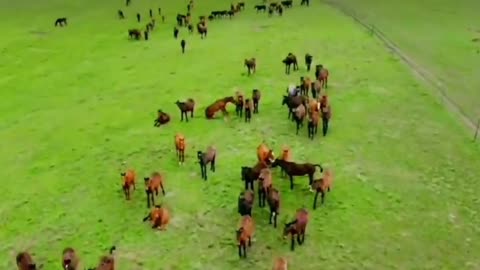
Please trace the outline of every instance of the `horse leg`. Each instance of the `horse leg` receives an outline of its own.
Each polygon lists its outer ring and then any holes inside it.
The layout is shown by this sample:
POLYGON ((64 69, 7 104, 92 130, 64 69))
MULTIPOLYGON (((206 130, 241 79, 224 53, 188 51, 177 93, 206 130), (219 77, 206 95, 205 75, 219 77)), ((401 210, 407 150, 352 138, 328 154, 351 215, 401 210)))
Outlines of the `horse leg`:
POLYGON ((160 183, 160 187, 162 191, 162 194, 165 195, 165 191, 162 183, 160 183))
POLYGON ((194 116, 194 109, 193 109, 189 112, 191 112, 191 118, 195 117, 194 116))
POLYGON ((321 192, 321 200, 322 206, 324 204, 325 192, 323 189, 321 192))
POLYGON ((291 234, 291 251, 294 251, 295 247, 295 243, 294 234, 291 234))
POLYGON ((262 207, 261 200, 262 202, 261 198, 262 194, 262 191, 260 187, 258 190, 258 194, 259 200, 258 198, 259 207, 262 207))
POLYGON ((242 245, 239 244, 238 247, 238 254, 241 259, 242 257, 242 245))
POLYGON ((151 198, 150 196, 151 200, 151 204, 154 205, 155 205, 155 201, 153 192, 151 192, 150 194, 151 198))
POLYGON ((290 179, 290 189, 293 190, 293 176, 291 175, 289 175, 290 179))
POLYGON ((215 172, 215 157, 214 157, 211 162, 211 168, 210 168, 212 172, 215 172))
POLYGON ((248 190, 249 182, 246 178, 244 181, 245 181, 245 190, 248 190))
POLYGON ((150 208, 150 201, 149 192, 150 191, 146 190, 147 205, 147 208, 150 208))
POLYGON ((317 200, 319 192, 318 189, 314 197, 313 207, 314 211, 316 208, 317 200))
POLYGON ((251 190, 254 191, 254 180, 251 180, 250 183, 251 190))
POLYGON ((328 88, 328 77, 329 76, 325 77, 325 88, 328 88))
POLYGON ((144 219, 143 217, 143 222, 147 221, 147 220, 151 219, 151 216, 149 212, 146 217, 145 215, 144 219))
POLYGON ((205 163, 203 166, 204 180, 207 181, 208 180, 207 173, 207 168, 205 163))
POLYGON ((278 214, 277 210, 275 210, 274 215, 274 228, 277 228, 277 218, 278 214))
POLYGON ((182 112, 185 114, 186 122, 190 121, 188 120, 188 116, 187 111, 182 112))
POLYGON ((299 245, 303 245, 302 244, 300 233, 298 233, 297 236, 297 242, 299 245))
POLYGON ((270 208, 269 220, 269 224, 272 224, 273 214, 273 212, 270 208))
POLYGON ((244 256, 242 257, 247 258, 246 245, 243 245, 243 254, 244 256))
POLYGON ((296 122, 296 135, 298 135, 300 127, 300 122, 298 119, 296 122))

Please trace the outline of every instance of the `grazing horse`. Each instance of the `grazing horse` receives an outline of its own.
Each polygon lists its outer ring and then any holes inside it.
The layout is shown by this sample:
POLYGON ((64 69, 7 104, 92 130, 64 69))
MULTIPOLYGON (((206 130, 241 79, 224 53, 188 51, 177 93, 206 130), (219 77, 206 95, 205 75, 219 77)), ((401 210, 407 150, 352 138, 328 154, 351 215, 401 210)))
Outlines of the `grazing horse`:
POLYGON ((239 91, 236 91, 235 96, 236 114, 236 115, 241 117, 243 116, 244 98, 243 94, 239 91))
POLYGON ((254 74, 256 71, 256 59, 254 58, 250 58, 252 59, 246 59, 244 60, 244 64, 247 68, 248 75, 249 75, 253 72, 254 74))
POLYGON ((292 64, 293 66, 293 71, 298 70, 298 64, 296 56, 291 53, 289 53, 282 61, 285 65, 285 72, 286 74, 290 74, 290 68, 292 64))
POLYGON ((260 90, 256 89, 253 89, 252 92, 253 108, 254 108, 253 112, 254 114, 258 114, 259 112, 258 107, 259 109, 259 102, 261 97, 261 93, 260 90))
POLYGON ((54 25, 56 26, 54 27, 58 26, 61 26, 62 27, 67 25, 67 18, 65 17, 61 18, 57 18, 54 25))
POLYGON ((333 180, 333 176, 332 172, 328 169, 326 169, 323 174, 322 178, 314 180, 311 186, 311 187, 316 193, 314 198, 313 207, 314 211, 316 209, 317 199, 320 192, 321 194, 321 203, 324 204, 324 198, 326 194, 327 190, 329 193, 332 186, 333 180))
POLYGON ((97 267, 95 268, 89 268, 89 270, 114 270, 115 268, 115 260, 113 255, 113 251, 117 248, 114 246, 113 245, 110 249, 109 254, 108 256, 104 256, 100 257, 100 260, 97 267))
POLYGON ((244 106, 245 110, 245 122, 250 122, 251 120, 252 110, 253 104, 252 106, 252 101, 250 99, 246 99, 245 102, 244 106))
POLYGON ((273 224, 275 229, 277 226, 277 218, 279 214, 280 204, 280 194, 278 190, 272 187, 268 190, 267 197, 267 201, 270 209, 269 224, 272 224, 272 220, 273 220, 273 224))
POLYGON ((175 142, 176 154, 179 161, 179 164, 183 165, 183 164, 185 160, 185 150, 186 146, 185 139, 184 135, 177 133, 175 136, 175 142))
POLYGON ((273 150, 269 149, 264 143, 261 143, 257 148, 257 157, 259 162, 267 164, 267 165, 272 163, 275 159, 275 156, 273 150))
POLYGON ((307 123, 307 127, 308 137, 313 140, 314 139, 314 135, 317 134, 317 131, 319 119, 320 118, 319 113, 318 111, 314 110, 315 111, 311 111, 308 115, 307 123))
POLYGON ((247 215, 252 216, 252 210, 254 202, 254 195, 253 191, 247 190, 241 192, 238 199, 238 213, 242 216, 243 216, 247 215))
POLYGON ((238 253, 240 258, 245 258, 247 257, 246 253, 246 249, 247 243, 248 241, 248 246, 251 246, 251 239, 254 233, 255 229, 255 227, 254 222, 251 216, 247 215, 245 215, 244 217, 243 215, 241 222, 240 227, 236 232, 237 239, 238 243, 238 253), (242 255, 243 252, 243 257, 242 255))
POLYGON ((296 123, 296 134, 298 135, 300 127, 304 126, 303 125, 303 123, 306 113, 306 109, 304 104, 300 104, 298 107, 292 110, 294 113, 294 119, 296 123))
POLYGON ((284 169, 285 173, 289 176, 290 180, 290 189, 293 190, 293 176, 301 176, 308 175, 309 179, 309 185, 310 187, 313 181, 313 176, 316 170, 316 167, 320 168, 320 171, 323 172, 323 167, 319 164, 306 163, 300 164, 279 159, 277 159, 272 163, 272 167, 276 167, 279 166, 284 169))
POLYGON ((163 176, 159 173, 157 172, 153 172, 150 177, 144 177, 145 189, 146 194, 147 198, 147 208, 150 208, 150 201, 153 206, 155 204, 154 199, 154 195, 158 196, 159 187, 162 191, 162 194, 165 195, 164 184, 164 180, 163 176))
POLYGON ((258 177, 258 189, 259 203, 259 207, 264 207, 267 195, 272 187, 273 184, 272 179, 272 174, 270 170, 271 169, 265 168, 260 171, 260 173, 258 177))
POLYGON ((74 249, 70 247, 68 247, 64 249, 62 253, 62 262, 61 260, 62 265, 62 269, 67 270, 80 270, 76 267, 78 267, 79 260, 76 254, 74 249))
POLYGON ((328 87, 328 81, 329 73, 328 69, 324 68, 322 64, 318 65, 317 64, 315 74, 317 78, 321 84, 321 86, 325 88, 326 90, 328 87))
POLYGON ((207 27, 205 23, 201 23, 201 22, 197 24, 197 30, 199 34, 200 34, 202 39, 207 37, 207 33, 208 31, 207 27))
POLYGON ((272 269, 273 270, 288 270, 288 264, 286 259, 282 257, 279 257, 275 259, 274 265, 272 269))
POLYGON ((330 104, 326 95, 323 95, 320 101, 320 109, 322 120, 322 130, 323 136, 327 136, 326 135, 328 131, 329 123, 331 117, 332 111, 331 113, 331 108, 330 104))
POLYGON ((215 147, 213 146, 209 146, 205 152, 199 151, 198 150, 197 155, 198 161, 200 166, 202 179, 207 180, 207 166, 210 162, 210 170, 215 173, 215 163, 217 151, 215 147))
POLYGON ((135 184, 136 176, 135 171, 131 169, 130 169, 125 172, 121 173, 121 177, 123 178, 122 190, 123 189, 125 196, 127 200, 130 200, 130 187, 133 187, 134 191, 136 188, 135 184))
POLYGON ((128 30, 128 34, 130 38, 131 39, 140 40, 141 36, 142 35, 140 30, 136 29, 130 29, 128 30))
MULTIPOLYGON (((282 153, 279 159, 286 161, 291 161, 292 159, 290 148, 287 146, 283 146, 282 149, 282 153)), ((281 176, 283 177, 285 176, 285 172, 283 168, 281 168, 281 176)))
POLYGON ((170 218, 169 211, 164 207, 160 205, 156 205, 146 217, 144 217, 143 222, 150 220, 152 224, 153 229, 157 228, 160 230, 166 230, 166 226, 167 226, 170 220, 170 218))
POLYGON ((36 270, 37 268, 35 263, 33 259, 29 253, 27 252, 21 252, 17 254, 16 258, 16 262, 18 269, 19 270, 36 270))
POLYGON ((157 113, 158 113, 157 117, 154 121, 154 126, 157 127, 161 126, 162 125, 167 124, 170 120, 170 116, 166 113, 159 109, 157 113))
POLYGON ((205 115, 207 119, 212 119, 217 111, 222 111, 225 117, 226 115, 227 117, 228 113, 226 110, 226 105, 229 103, 235 103, 235 99, 233 96, 229 96, 221 99, 216 100, 213 104, 209 105, 205 110, 205 115))
POLYGON ((310 71, 312 62, 313 62, 313 56, 307 53, 305 56, 305 63, 307 67, 307 71, 310 71))
POLYGON ((118 10, 118 13, 117 11, 119 18, 120 19, 124 19, 125 18, 124 14, 122 10, 118 10))
POLYGON ((259 162, 253 167, 247 167, 245 166, 241 167, 241 177, 242 181, 245 181, 245 190, 249 190, 248 189, 250 185, 251 190, 254 190, 254 181, 258 179, 260 174, 260 171, 265 168, 267 168, 267 165, 263 162, 259 162))
MULTIPOLYGON (((306 105, 306 97, 302 96, 296 96, 284 95, 283 98, 282 102, 282 106, 286 104, 289 110, 288 117, 289 120, 293 114, 293 109, 294 109, 303 104, 305 107, 306 105)), ((291 120, 295 120, 293 116, 291 120)))
POLYGON ((188 114, 186 113, 190 112, 191 117, 193 118, 193 116, 195 104, 194 100, 191 97, 184 102, 180 102, 178 99, 175 103, 177 105, 181 112, 181 121, 183 121, 183 117, 185 114, 186 122, 188 122, 188 114))
POLYGON ((284 240, 290 233, 291 237, 291 250, 294 251, 295 247, 295 235, 297 235, 297 241, 300 246, 304 243, 305 237, 306 228, 308 224, 309 219, 309 215, 307 210, 303 208, 297 210, 295 220, 286 224, 283 233, 284 240))

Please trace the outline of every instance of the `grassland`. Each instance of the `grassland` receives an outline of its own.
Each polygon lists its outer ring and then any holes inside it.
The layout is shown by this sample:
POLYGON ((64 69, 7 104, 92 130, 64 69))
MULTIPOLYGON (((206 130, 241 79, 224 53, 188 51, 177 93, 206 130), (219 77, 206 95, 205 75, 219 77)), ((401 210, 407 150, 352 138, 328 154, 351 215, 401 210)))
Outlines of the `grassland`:
MULTIPOLYGON (((478 269, 480 247, 478 183, 479 149, 454 117, 439 104, 399 61, 349 19, 327 6, 314 3, 308 8, 296 6, 281 18, 255 14, 252 9, 253 2, 247 2, 247 10, 234 19, 211 22, 207 40, 181 32, 188 43, 187 54, 181 55, 178 41, 172 39, 173 16, 187 4, 161 3, 169 21, 157 29, 148 42, 128 42, 125 30, 136 26, 131 14, 159 6, 153 2, 134 0, 132 7, 125 9, 122 3, 110 0, 69 3, 62 1, 2 1, 0 6, 1 23, 0 107, 1 174, 2 192, 0 206, 0 269, 14 269, 13 256, 17 250, 27 249, 34 253, 37 261, 49 270, 58 267, 61 249, 73 245, 79 252, 85 266, 91 266, 112 244, 118 247, 118 270, 143 269, 270 269, 274 256, 287 256, 293 269, 306 270, 329 269, 478 269), (255 164, 255 147, 263 140, 278 152, 283 143, 292 146, 295 161, 320 162, 335 171, 336 183, 324 206, 312 212, 305 245, 292 253, 280 236, 282 231, 268 226, 266 210, 254 209, 257 233, 247 261, 238 259, 234 236, 239 218, 236 212, 236 198, 243 185, 239 178, 239 166, 255 164), (304 68, 289 76, 284 75, 280 60, 289 51, 301 56, 308 51, 331 70, 331 95, 334 115, 329 136, 309 141, 303 129, 301 136, 294 136, 293 123, 287 121, 287 111, 280 106, 284 87, 306 73, 304 68), (132 166, 142 176, 156 169, 166 174, 167 195, 162 201, 171 211, 173 219, 167 232, 154 232, 140 220, 147 212, 144 194, 139 189, 128 203, 121 194, 119 171, 132 166), (237 87, 247 92, 259 87, 263 94, 259 115, 248 125, 232 116, 229 121, 204 119, 202 111, 212 100, 233 93, 237 87), (207 182, 200 181, 199 170, 194 161, 194 152, 214 143, 219 151, 217 171, 207 182), (189 123, 180 123, 174 101, 194 97, 199 105, 197 116, 189 123), (179 167, 174 157, 173 137, 176 132, 185 133, 189 147, 186 166, 179 167), (170 112, 174 119, 170 125, 159 129, 153 128, 153 118, 158 107, 170 112), (258 58, 258 73, 248 79, 242 66, 243 59, 252 56, 258 58), (71 24, 62 30, 53 28, 54 18, 68 16, 71 24), (116 20, 116 10, 121 7, 129 18, 123 22, 116 20)), ((294 192, 278 175, 273 181, 282 193, 281 222, 290 219, 297 208, 305 206, 311 209, 312 195, 306 188, 306 178, 297 178, 294 192)), ((225 6, 213 0, 203 0, 195 6, 194 17, 225 6)))
POLYGON ((334 0, 334 2, 349 8, 365 21, 374 25, 388 35, 405 52, 436 77, 445 87, 445 94, 460 107, 464 114, 475 122, 480 118, 480 102, 478 98, 480 86, 480 68, 478 64, 480 60, 480 23, 477 12, 480 8, 480 2, 473 0, 450 1, 444 0, 433 0, 417 1, 413 0, 388 2, 376 0, 360 0, 356 1, 334 0))

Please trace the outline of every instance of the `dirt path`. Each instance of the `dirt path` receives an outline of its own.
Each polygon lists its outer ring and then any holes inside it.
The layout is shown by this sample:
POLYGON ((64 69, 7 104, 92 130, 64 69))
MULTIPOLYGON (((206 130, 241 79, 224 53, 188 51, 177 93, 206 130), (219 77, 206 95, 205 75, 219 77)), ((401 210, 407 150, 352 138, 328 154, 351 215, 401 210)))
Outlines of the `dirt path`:
POLYGON ((437 90, 432 92, 440 98, 445 106, 449 111, 454 112, 465 125, 467 127, 474 132, 477 128, 477 123, 471 120, 458 105, 445 94, 446 86, 440 79, 436 78, 433 74, 409 57, 392 41, 380 30, 374 26, 364 22, 360 19, 351 11, 334 2, 326 0, 322 0, 323 3, 341 12, 346 16, 351 18, 381 40, 388 49, 401 58, 403 62, 407 65, 415 76, 430 85, 430 90, 437 90))

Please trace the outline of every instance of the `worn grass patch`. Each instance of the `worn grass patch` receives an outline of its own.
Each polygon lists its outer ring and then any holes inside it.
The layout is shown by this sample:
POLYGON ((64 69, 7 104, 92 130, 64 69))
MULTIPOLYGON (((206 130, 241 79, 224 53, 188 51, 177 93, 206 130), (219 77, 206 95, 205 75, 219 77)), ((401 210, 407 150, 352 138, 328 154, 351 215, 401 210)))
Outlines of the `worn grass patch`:
MULTIPOLYGON (((154 31, 149 42, 129 42, 125 30, 137 26, 133 16, 139 10, 146 16, 150 7, 156 10, 159 3, 137 0, 127 9, 120 1, 86 1, 74 3, 50 0, 42 3, 33 1, 0 2, 1 26, 5 31, 0 43, 2 62, 0 66, 0 123, 2 196, 0 200, 0 269, 14 269, 14 253, 22 249, 32 250, 38 263, 48 270, 58 267, 61 250, 68 245, 78 250, 85 266, 93 265, 111 244, 118 247, 118 269, 270 269, 274 256, 287 256, 293 269, 478 269, 480 245, 478 184, 479 148, 471 143, 459 123, 418 84, 407 70, 374 39, 331 8, 314 2, 310 8, 296 6, 280 17, 254 13, 252 1, 247 1, 246 11, 233 19, 210 22, 208 39, 182 31, 181 37, 187 40, 187 54, 181 55, 179 41, 172 39, 173 17, 186 8, 186 4, 162 3, 168 22, 154 31), (281 230, 268 226, 267 209, 254 208, 257 231, 247 260, 239 260, 234 238, 239 218, 236 212, 236 198, 243 185, 240 179, 240 166, 255 164, 255 147, 263 141, 278 151, 283 144, 291 145, 295 161, 319 162, 335 171, 336 181, 323 206, 312 212, 305 244, 292 253, 287 242, 281 241, 281 230), (281 98, 286 86, 307 74, 304 67, 288 76, 284 75, 281 60, 289 51, 301 58, 308 52, 331 70, 331 94, 334 116, 329 137, 308 140, 304 129, 299 137, 294 135, 294 124, 287 120, 287 110, 281 107, 281 98), (154 232, 140 220, 147 213, 145 195, 140 187, 133 195, 133 201, 125 201, 120 190, 120 171, 127 167, 134 167, 142 178, 155 169, 165 173, 167 196, 159 198, 171 211, 173 221, 166 232, 154 232), (260 113, 248 125, 233 116, 228 121, 204 119, 203 110, 212 101, 241 89, 249 93, 254 87, 262 90, 260 113), (214 143, 218 150, 217 173, 209 175, 208 183, 200 180, 199 169, 195 163, 195 152, 214 143), (175 100, 193 97, 199 103, 195 118, 189 123, 180 123, 175 100), (186 134, 188 147, 185 166, 179 167, 174 157, 173 138, 176 131, 186 134), (153 127, 153 119, 159 107, 173 115, 173 123, 159 129, 153 127), (251 77, 246 77, 242 59, 257 57, 259 71, 251 77), (69 27, 53 28, 54 19, 65 16, 69 18, 69 27), (128 18, 118 22, 115 14, 121 7, 128 18)), ((307 179, 298 177, 294 191, 289 191, 287 181, 281 179, 276 171, 274 181, 282 195, 281 223, 292 218, 296 209, 303 206, 311 209, 313 195, 306 189, 307 179)), ((193 18, 229 6, 212 0, 197 2, 193 18)))

